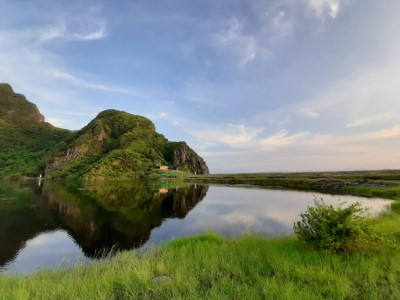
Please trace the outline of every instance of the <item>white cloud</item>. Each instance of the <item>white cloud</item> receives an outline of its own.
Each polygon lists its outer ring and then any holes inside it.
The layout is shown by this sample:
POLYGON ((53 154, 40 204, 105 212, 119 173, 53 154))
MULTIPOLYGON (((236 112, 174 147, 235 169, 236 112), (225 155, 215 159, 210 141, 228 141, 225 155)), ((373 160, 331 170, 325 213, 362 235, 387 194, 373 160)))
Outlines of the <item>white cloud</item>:
POLYGON ((374 115, 370 116, 356 119, 350 123, 349 123, 345 126, 349 128, 354 127, 358 127, 371 124, 371 123, 375 123, 394 119, 394 114, 392 113, 386 113, 382 114, 374 115))
MULTIPOLYGON (((353 163, 347 159, 355 153, 379 152, 377 137, 396 136, 396 120, 400 120, 400 95, 398 84, 400 66, 396 46, 398 40, 393 36, 394 20, 386 24, 383 17, 374 11, 368 11, 378 18, 371 26, 355 4, 348 15, 339 15, 348 2, 339 0, 265 1, 256 0, 232 17, 232 11, 216 12, 208 19, 200 18, 197 12, 188 11, 189 22, 181 22, 178 27, 160 28, 171 33, 162 37, 163 44, 144 53, 150 33, 152 39, 162 32, 150 10, 143 10, 145 16, 154 18, 145 24, 147 33, 136 30, 127 15, 109 23, 122 34, 136 35, 137 41, 130 43, 133 53, 125 57, 115 57, 113 48, 123 45, 106 43, 120 40, 103 41, 110 49, 110 60, 118 59, 112 73, 85 70, 101 58, 87 58, 90 52, 81 52, 75 57, 77 48, 65 56, 57 54, 76 46, 82 47, 82 43, 67 43, 71 41, 90 41, 106 37, 110 29, 106 21, 82 9, 74 19, 68 11, 61 15, 40 19, 40 26, 33 14, 22 23, 9 22, 10 29, 0 29, 0 77, 14 85, 16 91, 27 93, 28 99, 44 107, 50 102, 58 107, 47 106, 47 111, 78 109, 89 119, 89 112, 96 112, 103 106, 111 104, 121 109, 129 108, 134 113, 152 112, 151 117, 170 130, 170 123, 181 125, 166 135, 198 130, 193 136, 200 149, 234 149, 242 154, 243 163, 238 154, 228 165, 245 164, 255 152, 254 167, 268 166, 269 160, 282 163, 282 168, 290 166, 294 170, 299 166, 328 168, 335 161, 353 163), (119 94, 113 103, 108 101, 109 94, 99 92, 113 92, 132 95, 141 95, 134 90, 117 86, 113 82, 123 77, 125 82, 140 82, 161 100, 154 105, 143 102, 135 107, 128 102, 134 98, 119 94), (331 21, 331 30, 317 36, 309 36, 317 25, 343 16, 341 23, 331 21), (174 54, 174 45, 183 43, 188 49, 184 61, 174 54), (139 64, 145 70, 143 78, 121 74, 131 74, 139 64), (367 34, 351 38, 358 22, 367 34), (181 78, 182 86, 171 85, 167 76, 181 78), (165 105, 164 99, 176 99, 175 105, 165 105), (372 138, 372 127, 376 128, 375 139, 372 138), (152 73, 159 77, 155 78, 145 77, 152 73), (263 118, 251 117, 258 112, 263 118), (374 41, 382 47, 370 46, 374 41), (118 75, 110 81, 110 73, 118 75), (356 131, 359 136, 348 136, 356 131), (376 38, 381 32, 385 38, 376 38), (147 65, 147 59, 156 61, 147 65), (317 158, 312 162, 311 153, 317 158), (309 15, 303 16, 306 8, 309 15), (342 34, 349 28, 349 34, 342 34)), ((82 119, 60 113, 48 113, 53 123, 82 119)), ((390 138, 384 138, 386 156, 394 158, 396 142, 390 138)), ((108 61, 95 68, 103 71, 108 61)), ((370 1, 369 8, 380 6, 370 1)), ((95 43, 86 43, 85 50, 92 44, 96 47, 95 43)), ((114 18, 113 14, 107 11, 107 17, 114 18)), ((171 16, 182 14, 174 11, 171 16)))
POLYGON ((270 43, 274 44, 275 43, 280 40, 284 39, 293 33, 295 24, 296 22, 296 18, 292 15, 283 10, 278 10, 272 18, 272 22, 273 28, 272 30, 267 30, 267 35, 273 37, 270 43))
POLYGON ((268 171, 335 170, 400 168, 400 123, 400 92, 398 88, 399 69, 400 63, 398 57, 386 56, 379 64, 353 68, 347 76, 337 80, 333 80, 328 87, 320 87, 318 92, 307 100, 300 101, 267 113, 261 113, 253 118, 254 124, 268 124, 269 129, 276 128, 276 133, 264 138, 258 136, 250 142, 251 146, 228 153, 219 154, 210 152, 205 155, 211 169, 219 169, 229 171, 226 166, 233 166, 231 172, 235 169, 245 171, 268 171))
POLYGON ((393 127, 356 135, 332 134, 322 134, 306 132, 285 133, 277 134, 265 139, 253 139, 248 148, 227 152, 204 152, 203 156, 212 170, 220 170, 220 172, 258 172, 281 171, 315 171, 338 170, 392 169, 400 168, 400 152, 396 150, 400 148, 400 124, 393 127))
POLYGON ((357 136, 358 135, 349 138, 348 141, 354 141, 355 143, 360 142, 371 142, 371 146, 375 142, 386 139, 400 138, 400 124, 396 124, 395 126, 381 130, 374 131, 365 133, 362 134, 357 136))
POLYGON ((37 43, 42 43, 50 41, 57 39, 62 39, 68 41, 88 41, 102 39, 106 37, 106 26, 104 20, 97 20, 89 22, 85 25, 75 26, 72 24, 67 25, 67 24, 63 19, 55 25, 45 28, 39 30, 38 35, 37 43), (74 29, 73 27, 78 27, 74 29))
POLYGON ((44 247, 52 245, 59 243, 60 239, 65 239, 66 235, 70 240, 70 238, 66 232, 61 230, 54 230, 56 231, 52 231, 44 233, 39 234, 27 242, 28 246, 37 247, 44 247))
POLYGON ((86 32, 76 33, 71 34, 69 38, 67 35, 67 39, 87 41, 101 39, 105 37, 106 37, 105 25, 102 23, 100 23, 97 29, 93 31, 86 32))
POLYGON ((273 23, 276 28, 280 28, 282 23, 282 21, 286 14, 284 11, 279 11, 277 15, 273 19, 273 23))
POLYGON ((39 35, 38 40, 37 40, 39 43, 48 41, 56 39, 64 36, 66 31, 66 26, 65 23, 54 26, 52 26, 42 30, 39 35))
POLYGON ((318 119, 319 117, 319 113, 315 111, 311 108, 302 108, 301 107, 300 112, 304 113, 304 115, 311 119, 318 119))
MULTIPOLYGON (((23 87, 23 91, 31 91, 37 89, 47 83, 51 86, 54 86, 54 82, 49 82, 49 78, 66 80, 72 83, 90 88, 101 90, 113 90, 101 85, 98 85, 85 82, 69 74, 55 71, 49 72, 48 70, 58 70, 65 63, 62 59, 46 47, 46 42, 61 39, 67 41, 85 41, 104 38, 106 29, 105 22, 101 20, 97 20, 87 17, 86 23, 82 24, 73 24, 70 20, 68 26, 64 19, 59 20, 56 25, 45 27, 29 27, 17 29, 4 29, 0 31, 0 64, 2 67, 0 70, 0 77, 19 87, 23 87), (47 76, 52 73, 52 76, 47 76)), ((58 95, 49 102, 58 102, 65 97, 58 95)), ((50 93, 52 89, 42 90, 43 95, 50 93)), ((120 92, 132 92, 121 89, 116 89, 120 92)))
POLYGON ((375 65, 355 68, 345 77, 332 80, 328 86, 322 87, 316 87, 317 92, 307 99, 300 100, 289 105, 266 113, 261 112, 253 117, 253 121, 257 124, 266 123, 271 127, 283 129, 284 128, 294 129, 300 125, 308 124, 309 130, 313 132, 318 131, 322 132, 331 131, 338 132, 346 128, 362 128, 368 125, 393 126, 396 120, 400 119, 400 92, 397 79, 400 75, 400 59, 391 57, 375 65))
POLYGON ((133 91, 90 83, 64 72, 54 72, 48 70, 63 70, 68 63, 64 58, 48 47, 48 42, 86 41, 105 37, 106 28, 105 23, 99 19, 94 19, 88 16, 84 24, 75 21, 71 18, 66 22, 61 18, 54 16, 58 21, 49 27, 45 25, 24 27, 3 27, 0 31, 0 75, 1 81, 10 83, 16 92, 25 94, 28 100, 34 102, 50 122, 56 126, 67 126, 76 129, 82 127, 93 114, 99 110, 98 103, 90 103, 80 98, 80 89, 72 89, 64 83, 66 81, 76 86, 112 92, 127 93, 133 94, 133 91), (63 115, 72 107, 79 107, 81 111, 88 118, 74 118, 73 121, 63 115), (60 111, 60 113, 53 113, 47 114, 45 110, 60 111))
POLYGON ((262 224, 257 219, 254 215, 244 213, 236 212, 236 211, 231 213, 225 214, 220 217, 221 220, 228 223, 229 224, 235 224, 235 225, 239 224, 248 225, 245 227, 258 228, 262 228, 262 224))
POLYGON ((64 80, 68 82, 77 86, 96 90, 110 92, 122 93, 127 94, 134 95, 138 95, 138 93, 132 90, 114 87, 88 82, 66 72, 59 71, 55 70, 48 72, 48 75, 56 79, 59 79, 64 80))
POLYGON ((342 0, 306 0, 309 8, 313 11, 314 15, 320 18, 325 18, 326 14, 327 14, 333 19, 335 19, 340 11, 341 5, 342 0))
POLYGON ((243 30, 243 24, 236 18, 232 18, 227 22, 228 28, 223 30, 219 35, 219 41, 223 44, 227 44, 235 40, 241 35, 241 31, 243 30))
POLYGON ((230 124, 226 124, 215 128, 206 128, 201 130, 197 130, 191 133, 201 144, 210 146, 214 146, 220 144, 227 145, 231 147, 239 148, 248 147, 252 147, 254 139, 265 129, 261 128, 250 127, 242 125, 230 124))
POLYGON ((162 112, 158 113, 149 113, 144 115, 151 120, 163 120, 168 119, 169 115, 169 113, 165 112, 162 112))
POLYGON ((231 54, 238 62, 238 66, 242 67, 246 65, 255 59, 257 55, 257 42, 254 36, 250 35, 243 34, 243 22, 239 21, 236 17, 232 17, 225 25, 225 28, 217 34, 217 41, 219 45, 228 50, 231 54))
POLYGON ((274 150, 278 148, 290 146, 295 144, 301 141, 305 138, 308 138, 308 133, 306 132, 298 132, 293 134, 289 134, 286 130, 282 130, 264 139, 260 140, 255 143, 257 143, 256 147, 258 148, 262 147, 264 149, 269 151, 274 150))

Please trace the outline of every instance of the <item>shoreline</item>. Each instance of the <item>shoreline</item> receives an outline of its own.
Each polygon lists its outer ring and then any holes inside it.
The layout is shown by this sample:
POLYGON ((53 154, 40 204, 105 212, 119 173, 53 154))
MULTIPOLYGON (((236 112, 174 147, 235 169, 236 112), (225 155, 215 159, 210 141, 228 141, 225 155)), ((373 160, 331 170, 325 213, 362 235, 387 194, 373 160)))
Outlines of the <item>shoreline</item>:
POLYGON ((184 179, 196 183, 211 183, 240 184, 252 187, 258 182, 262 188, 268 184, 280 182, 285 188, 299 186, 301 191, 316 191, 322 180, 340 188, 341 193, 358 196, 376 197, 394 200, 391 206, 391 211, 383 213, 375 219, 373 229, 383 239, 377 246, 370 245, 356 252, 341 254, 317 252, 300 243, 294 235, 286 237, 268 238, 251 235, 237 238, 225 238, 213 233, 179 239, 164 243, 140 255, 135 250, 119 253, 114 258, 91 265, 78 265, 68 270, 43 270, 28 276, 0 274, 1 299, 52 299, 56 298, 71 299, 79 298, 90 299, 128 299, 137 298, 148 299, 181 298, 230 298, 253 299, 271 298, 276 299, 319 299, 323 298, 340 299, 346 298, 353 299, 400 298, 400 227, 400 171, 392 172, 375 171, 374 174, 351 174, 335 173, 329 177, 307 178, 302 174, 290 174, 280 179, 276 175, 248 174, 195 176, 197 180, 184 179), (357 184, 345 184, 345 182, 357 182, 357 184))

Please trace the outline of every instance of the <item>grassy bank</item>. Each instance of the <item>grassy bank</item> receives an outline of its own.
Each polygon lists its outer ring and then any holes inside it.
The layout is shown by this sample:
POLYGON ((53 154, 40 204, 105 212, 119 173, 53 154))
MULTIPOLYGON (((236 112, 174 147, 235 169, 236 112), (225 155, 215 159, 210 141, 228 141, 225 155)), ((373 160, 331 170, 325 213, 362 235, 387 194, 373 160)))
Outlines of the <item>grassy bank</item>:
MULTIPOLYGON (((30 276, 10 276, 0 275, 0 299, 214 299, 400 299, 400 176, 400 172, 394 174, 381 171, 380 177, 376 174, 348 174, 324 175, 323 179, 309 175, 289 174, 275 179, 281 183, 288 182, 305 188, 305 183, 310 183, 308 190, 317 190, 322 180, 340 188, 339 193, 386 198, 396 200, 392 205, 391 212, 382 214, 374 222, 374 232, 383 238, 378 244, 366 245, 361 251, 345 254, 323 253, 311 250, 301 243, 294 237, 272 239, 250 236, 233 239, 225 239, 213 233, 169 242, 141 255, 133 251, 119 254, 115 258, 91 265, 79 265, 70 270, 58 270, 42 271, 30 276)), ((255 174, 251 175, 232 175, 234 181, 223 183, 269 186, 271 175, 255 174)), ((210 180, 213 176, 196 176, 197 180, 218 183, 218 179, 210 180)), ((227 181, 226 175, 218 175, 213 178, 220 177, 227 181)))
POLYGON ((152 251, 139 258, 135 252, 122 253, 112 260, 89 266, 79 266, 67 271, 43 271, 28 277, 16 277, 0 276, 0 299, 183 299, 385 299, 400 299, 400 253, 398 248, 387 247, 344 255, 315 252, 304 248, 292 237, 269 240, 259 237, 244 237, 236 239, 225 239, 213 234, 208 234, 197 237, 177 240, 152 251))
POLYGON ((345 194, 368 197, 377 197, 389 199, 400 199, 400 170, 381 170, 377 171, 359 171, 337 172, 316 172, 294 173, 254 173, 232 174, 218 174, 191 176, 186 177, 187 181, 203 183, 223 184, 234 185, 245 185, 274 188, 322 192, 322 193, 345 194))

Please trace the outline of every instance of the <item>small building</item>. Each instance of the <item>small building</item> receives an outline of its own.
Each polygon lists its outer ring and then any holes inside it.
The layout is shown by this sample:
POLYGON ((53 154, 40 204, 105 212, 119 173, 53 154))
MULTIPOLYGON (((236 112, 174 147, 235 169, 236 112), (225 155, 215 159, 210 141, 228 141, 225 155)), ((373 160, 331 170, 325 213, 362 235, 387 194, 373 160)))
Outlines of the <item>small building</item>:
POLYGON ((170 168, 168 166, 162 165, 158 168, 160 168, 160 170, 167 170, 170 168))
POLYGON ((168 193, 168 189, 164 188, 159 188, 159 194, 163 195, 161 194, 167 194, 168 193))

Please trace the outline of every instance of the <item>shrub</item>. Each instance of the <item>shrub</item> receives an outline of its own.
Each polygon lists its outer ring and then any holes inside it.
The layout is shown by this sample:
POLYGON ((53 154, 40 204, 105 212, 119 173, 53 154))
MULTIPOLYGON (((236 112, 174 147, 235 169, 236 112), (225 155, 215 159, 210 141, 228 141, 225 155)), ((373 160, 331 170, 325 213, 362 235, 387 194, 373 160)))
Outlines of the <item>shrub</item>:
POLYGON ((344 203, 340 203, 336 208, 332 205, 328 205, 321 199, 314 198, 314 206, 308 206, 306 211, 300 214, 301 220, 294 223, 294 231, 298 238, 306 243, 313 248, 319 250, 325 250, 339 252, 354 250, 369 242, 371 238, 370 234, 371 220, 366 214, 368 209, 363 208, 359 202, 354 203, 344 208, 344 203))

